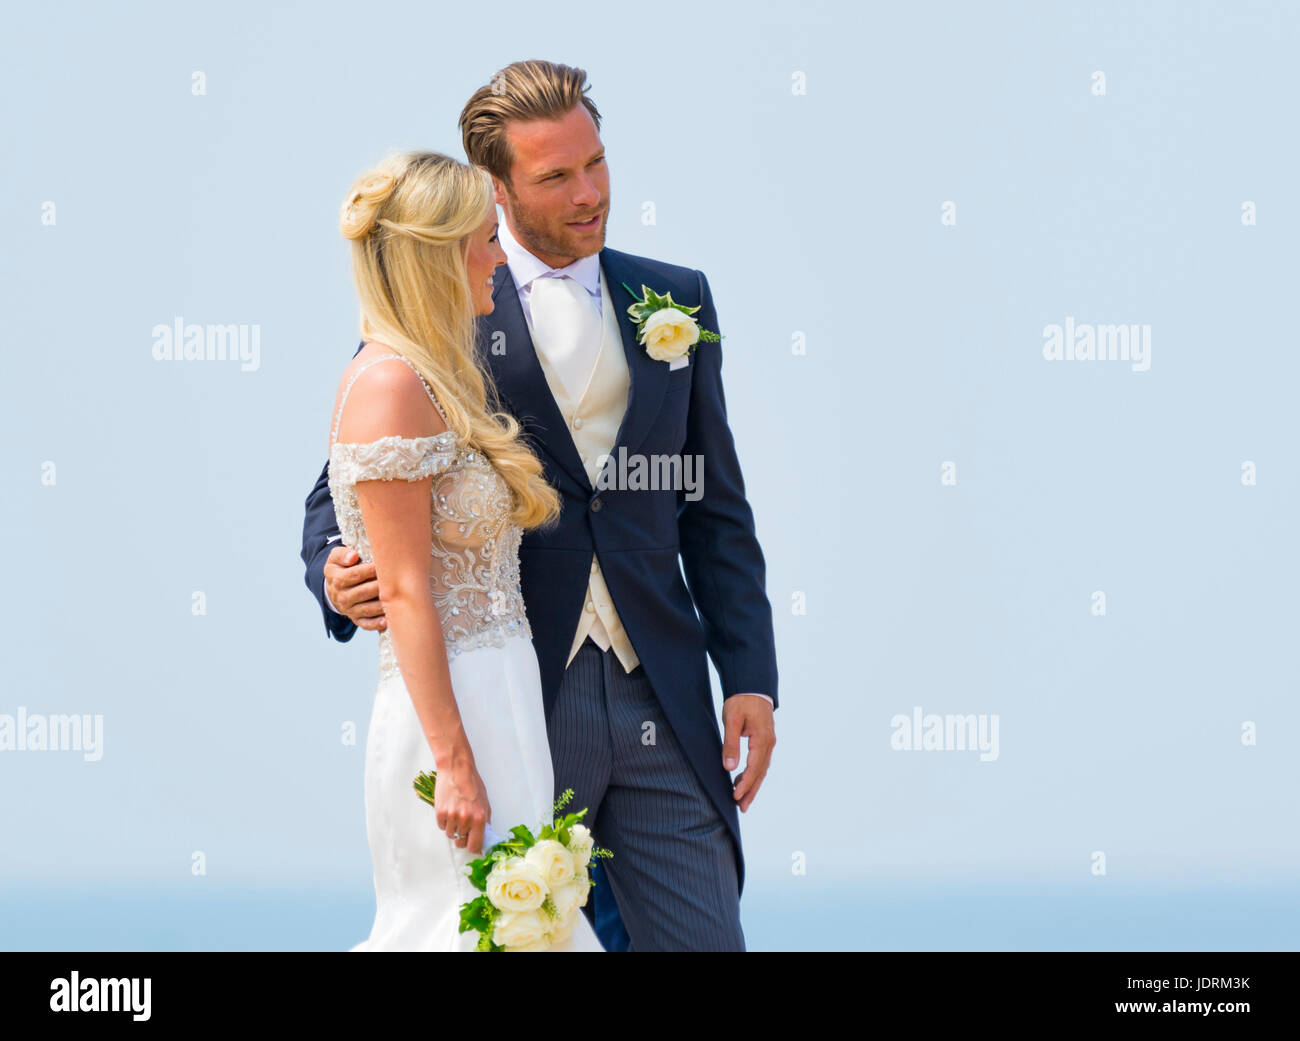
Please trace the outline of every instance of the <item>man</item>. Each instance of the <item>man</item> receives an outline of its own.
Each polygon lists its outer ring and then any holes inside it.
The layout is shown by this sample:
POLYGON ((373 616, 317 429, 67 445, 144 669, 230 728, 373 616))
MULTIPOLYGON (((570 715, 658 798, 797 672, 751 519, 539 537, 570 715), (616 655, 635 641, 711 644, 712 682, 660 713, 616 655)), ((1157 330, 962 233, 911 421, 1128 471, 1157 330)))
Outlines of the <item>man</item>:
MULTIPOLYGON (((495 312, 479 319, 479 342, 502 406, 518 417, 564 502, 558 525, 526 533, 520 551, 521 586, 539 660, 557 790, 572 788, 599 843, 614 851, 588 909, 608 950, 744 950, 738 907, 744 872, 737 810, 748 810, 766 774, 773 746, 777 679, 771 611, 764 589, 765 568, 727 419, 720 375, 721 345, 701 339, 689 354, 666 361, 650 357, 627 310, 643 285, 688 307, 705 330, 719 330, 708 282, 700 271, 621 253, 604 246, 610 198, 599 113, 587 94, 585 71, 549 62, 525 60, 503 69, 467 102, 459 120, 468 160, 490 171, 505 218, 499 234, 508 259, 493 276, 495 312), (695 473, 690 488, 624 478, 638 463, 676 457, 675 475, 695 473), (705 652, 714 660, 724 689, 723 737, 713 709, 705 652), (733 780, 743 738, 748 743, 745 769, 733 780)), ((303 551, 308 586, 322 603, 328 633, 344 641, 360 628, 384 628, 374 569, 340 546, 325 471, 307 501, 303 551)))

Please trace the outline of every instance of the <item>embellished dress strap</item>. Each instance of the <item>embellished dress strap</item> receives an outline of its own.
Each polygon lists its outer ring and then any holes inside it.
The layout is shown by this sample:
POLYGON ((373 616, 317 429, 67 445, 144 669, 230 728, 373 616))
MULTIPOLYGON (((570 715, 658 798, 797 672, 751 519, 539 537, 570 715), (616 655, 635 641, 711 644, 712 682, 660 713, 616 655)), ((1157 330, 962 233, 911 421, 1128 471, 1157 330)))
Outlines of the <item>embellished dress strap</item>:
POLYGON ((371 359, 357 368, 348 381, 341 396, 332 427, 330 441, 331 447, 335 443, 344 405, 354 384, 363 372, 377 364, 394 360, 400 361, 408 365, 419 379, 444 425, 451 429, 432 389, 416 366, 403 356, 396 354, 391 354, 371 359))
MULTIPOLYGON (((382 362, 398 360, 408 364, 419 377, 419 371, 402 356, 392 354, 369 360, 358 367, 345 386, 331 432, 329 473, 331 492, 338 507, 340 496, 351 496, 350 486, 366 480, 400 480, 414 481, 440 474, 454 465, 459 453, 459 435, 449 427, 435 435, 413 438, 390 434, 366 443, 341 443, 337 441, 338 430, 346 400, 357 378, 367 369, 382 362)), ((440 416, 446 421, 429 386, 421 377, 422 382, 440 416)))

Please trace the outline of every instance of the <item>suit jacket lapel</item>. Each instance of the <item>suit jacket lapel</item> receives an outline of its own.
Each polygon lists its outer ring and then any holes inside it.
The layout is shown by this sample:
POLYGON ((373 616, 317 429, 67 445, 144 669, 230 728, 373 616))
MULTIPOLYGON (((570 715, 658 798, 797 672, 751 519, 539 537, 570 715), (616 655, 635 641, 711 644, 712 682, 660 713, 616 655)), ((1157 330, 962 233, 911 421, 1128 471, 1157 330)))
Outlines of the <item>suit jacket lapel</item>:
POLYGON ((635 452, 644 439, 659 411, 668 383, 668 364, 651 358, 638 340, 636 325, 626 309, 635 302, 623 286, 624 282, 639 295, 643 277, 629 255, 607 248, 601 251, 600 257, 616 312, 630 376, 629 402, 611 452, 616 458, 620 445, 630 453, 635 452))

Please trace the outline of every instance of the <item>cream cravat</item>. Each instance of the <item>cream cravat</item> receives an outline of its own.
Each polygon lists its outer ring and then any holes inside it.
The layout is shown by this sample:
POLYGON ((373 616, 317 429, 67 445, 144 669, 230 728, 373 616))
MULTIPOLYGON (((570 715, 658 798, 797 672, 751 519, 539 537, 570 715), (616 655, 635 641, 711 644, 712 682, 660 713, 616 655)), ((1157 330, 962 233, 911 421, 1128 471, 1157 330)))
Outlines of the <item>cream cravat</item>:
POLYGON ((588 291, 579 283, 568 276, 544 277, 536 278, 531 284, 529 305, 532 321, 535 347, 543 353, 573 401, 580 400, 592 371, 601 340, 600 321, 590 301, 588 291))

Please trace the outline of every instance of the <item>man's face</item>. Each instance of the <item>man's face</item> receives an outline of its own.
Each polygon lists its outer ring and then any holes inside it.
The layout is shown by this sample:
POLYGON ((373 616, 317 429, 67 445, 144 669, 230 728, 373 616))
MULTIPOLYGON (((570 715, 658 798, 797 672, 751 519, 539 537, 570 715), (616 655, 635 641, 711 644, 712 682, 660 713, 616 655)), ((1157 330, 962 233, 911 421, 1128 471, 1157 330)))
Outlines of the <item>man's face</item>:
POLYGON ((495 178, 497 202, 504 207, 510 226, 520 243, 550 267, 565 267, 577 259, 597 253, 604 247, 610 197, 608 169, 598 131, 587 109, 580 103, 560 120, 513 121, 507 124, 507 135, 512 157, 511 176, 508 185, 495 178))

